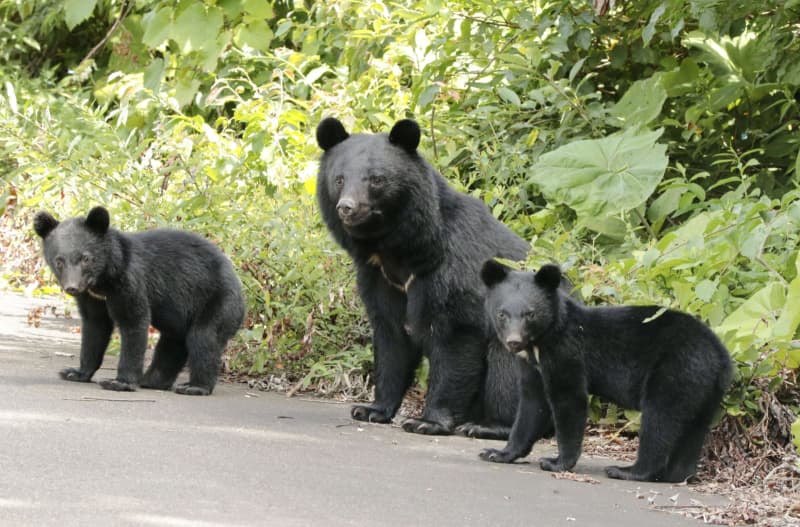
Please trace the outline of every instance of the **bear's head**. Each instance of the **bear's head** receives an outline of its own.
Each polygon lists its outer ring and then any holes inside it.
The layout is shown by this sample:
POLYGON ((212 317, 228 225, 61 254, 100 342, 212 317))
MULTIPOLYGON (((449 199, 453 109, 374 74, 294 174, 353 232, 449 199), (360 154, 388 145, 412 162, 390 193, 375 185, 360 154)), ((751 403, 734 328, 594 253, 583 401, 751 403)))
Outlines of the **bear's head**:
POLYGON ((551 264, 545 265, 536 273, 516 271, 494 260, 489 260, 482 266, 481 277, 488 289, 485 302, 487 317, 492 328, 500 341, 508 351, 514 353, 531 350, 541 336, 556 325, 560 310, 560 288, 562 277, 559 267, 551 264))
POLYGON ((47 212, 39 212, 34 218, 34 230, 42 239, 43 249, 45 260, 57 279, 62 289, 68 294, 74 296, 90 291, 95 285, 105 271, 109 256, 110 246, 107 237, 110 221, 108 211, 102 207, 94 207, 85 218, 72 218, 60 222, 47 212))
POLYGON ((420 129, 417 123, 407 119, 397 122, 388 134, 349 134, 339 120, 329 117, 321 122, 316 131, 317 142, 324 152, 320 162, 320 169, 317 185, 317 193, 326 222, 336 221, 352 238, 369 240, 383 237, 407 215, 409 204, 427 203, 435 193, 435 186, 429 174, 430 167, 416 152, 420 141, 420 129))

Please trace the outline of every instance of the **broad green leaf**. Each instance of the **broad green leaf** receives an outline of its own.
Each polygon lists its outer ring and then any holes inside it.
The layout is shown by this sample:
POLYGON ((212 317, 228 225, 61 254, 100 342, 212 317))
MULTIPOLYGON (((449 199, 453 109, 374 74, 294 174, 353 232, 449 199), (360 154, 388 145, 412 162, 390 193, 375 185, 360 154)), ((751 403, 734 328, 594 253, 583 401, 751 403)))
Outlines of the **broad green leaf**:
POLYGON ((223 24, 223 14, 220 8, 213 6, 206 6, 201 3, 194 3, 185 9, 176 17, 172 27, 171 35, 183 53, 205 49, 214 47, 223 24))
POLYGON ((667 165, 666 146, 657 143, 661 130, 643 133, 630 130, 623 133, 596 140, 582 140, 573 142, 541 156, 532 168, 533 175, 530 181, 538 186, 546 198, 552 202, 565 204, 576 211, 580 219, 587 221, 587 226, 591 226, 592 220, 612 216, 639 206, 651 195, 662 178, 667 165))
POLYGON ((717 288, 717 284, 713 281, 707 279, 701 281, 695 288, 695 293, 699 299, 705 302, 709 302, 715 293, 717 288))
POLYGON ((200 81, 185 75, 178 78, 175 87, 175 97, 182 108, 194 100, 193 99, 200 85, 200 81))
POLYGON ((248 14, 248 20, 259 20, 263 21, 273 17, 273 12, 272 5, 266 0, 244 0, 243 5, 243 10, 248 14))
POLYGON ((155 92, 158 91, 163 75, 165 68, 165 61, 161 58, 154 58, 144 71, 143 78, 143 86, 155 92))
POLYGON ((662 74, 656 74, 649 78, 634 82, 615 106, 610 110, 610 115, 618 119, 624 126, 644 126, 659 116, 662 107, 667 97, 667 93, 661 82, 662 74))
POLYGON ((791 430, 793 437, 793 442, 796 448, 800 451, 800 417, 798 417, 791 426, 791 430))
POLYGON ((417 102, 420 108, 426 109, 440 91, 440 86, 436 84, 431 84, 424 89, 419 96, 417 102))
POLYGON ((520 106, 521 102, 518 95, 512 90, 503 86, 497 88, 498 93, 503 100, 507 102, 516 106, 520 106))
POLYGON ((661 84, 666 91, 669 97, 675 97, 694 92, 700 79, 702 72, 697 63, 692 58, 686 58, 681 63, 679 67, 670 71, 661 74, 661 84))
POLYGON ((773 332, 774 337, 778 339, 792 339, 796 333, 800 324, 800 253, 799 251, 794 261, 797 272, 796 278, 789 284, 784 308, 779 317, 773 332))
POLYGON ((651 16, 647 25, 643 28, 642 33, 642 38, 645 46, 649 45, 650 42, 655 33, 655 27, 660 17, 664 14, 666 10, 666 5, 663 1, 653 12, 651 16))
POLYGON ((724 320, 716 329, 718 333, 726 338, 726 345, 733 353, 741 348, 736 341, 749 336, 764 340, 770 337, 772 333, 772 328, 775 323, 776 315, 785 305, 785 292, 781 283, 771 282, 755 293, 724 320))
POLYGON ((270 44, 273 37, 273 33, 269 26, 264 20, 259 21, 254 21, 249 24, 243 25, 238 28, 234 36, 234 43, 241 48, 245 45, 257 50, 267 52, 270 48, 270 44))
POLYGON ((78 25, 90 17, 96 5, 97 0, 65 0, 63 4, 65 23, 70 31, 78 25))
POLYGON ((656 198, 651 204, 647 211, 647 218, 652 222, 658 221, 668 216, 678 209, 681 197, 686 189, 679 187, 666 189, 658 198, 656 198))
POLYGON ((156 48, 162 44, 170 35, 172 21, 171 14, 173 10, 171 8, 163 7, 157 11, 148 11, 142 18, 142 25, 144 29, 144 33, 142 37, 142 42, 150 48, 156 48))

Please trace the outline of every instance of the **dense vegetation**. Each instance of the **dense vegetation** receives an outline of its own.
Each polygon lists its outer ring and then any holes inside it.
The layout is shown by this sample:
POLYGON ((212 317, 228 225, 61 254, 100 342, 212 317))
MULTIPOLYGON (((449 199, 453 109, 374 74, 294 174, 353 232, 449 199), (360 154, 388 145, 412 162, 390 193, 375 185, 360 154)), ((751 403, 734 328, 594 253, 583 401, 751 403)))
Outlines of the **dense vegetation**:
MULTIPOLYGON (((130 230, 170 224, 207 234, 235 261, 249 298, 249 319, 230 364, 239 372, 281 374, 305 387, 348 387, 354 378, 369 373, 369 331, 355 294, 349 262, 324 231, 312 198, 318 150, 312 131, 324 115, 337 115, 353 131, 386 131, 398 118, 413 117, 426 129, 421 150, 457 188, 483 198, 494 214, 534 244, 528 265, 559 260, 588 303, 655 303, 692 312, 713 326, 737 360, 738 376, 726 403, 728 414, 749 424, 766 414, 765 396, 797 413, 800 307, 800 133, 800 1, 645 0, 640 2, 479 0, 450 2, 239 0, 0 0, 0 160, 2 211, 23 227, 32 209, 47 208, 62 216, 82 213, 95 203, 109 206, 115 225, 130 230)), ((15 268, 6 268, 4 281, 19 288, 31 279, 15 268)), ((800 421, 794 421, 795 442, 800 444, 800 421)))

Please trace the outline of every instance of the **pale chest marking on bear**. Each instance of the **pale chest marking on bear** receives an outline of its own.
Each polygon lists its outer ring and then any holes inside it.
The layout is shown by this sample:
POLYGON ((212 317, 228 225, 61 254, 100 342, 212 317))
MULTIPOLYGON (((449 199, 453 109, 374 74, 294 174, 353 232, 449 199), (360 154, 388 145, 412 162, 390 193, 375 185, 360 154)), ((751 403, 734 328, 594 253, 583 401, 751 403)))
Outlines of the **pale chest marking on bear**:
POLYGON ((107 297, 104 295, 102 295, 91 290, 92 289, 87 289, 89 296, 95 299, 103 301, 107 300, 107 297))
POLYGON ((415 279, 415 275, 411 273, 405 283, 400 283, 393 280, 387 274, 383 265, 379 254, 375 253, 368 258, 368 263, 379 268, 384 278, 389 284, 403 293, 407 294, 408 290, 415 279))
MULTIPOLYGON (((515 354, 520 358, 526 361, 526 362, 530 362, 530 356, 527 350, 523 350, 515 354)), ((539 362, 539 349, 537 346, 533 346, 532 350, 535 359, 538 364, 539 362)))

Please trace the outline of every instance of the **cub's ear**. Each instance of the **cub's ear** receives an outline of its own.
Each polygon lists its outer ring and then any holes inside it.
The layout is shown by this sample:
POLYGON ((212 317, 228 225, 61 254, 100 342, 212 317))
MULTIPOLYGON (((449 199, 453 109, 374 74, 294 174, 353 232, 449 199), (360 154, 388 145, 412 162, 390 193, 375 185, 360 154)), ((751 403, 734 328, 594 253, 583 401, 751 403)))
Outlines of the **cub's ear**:
POLYGON ((41 211, 35 215, 33 222, 35 232, 42 238, 46 238, 49 233, 58 226, 59 222, 52 215, 47 212, 41 211))
POLYGON ((104 208, 100 206, 92 208, 86 217, 85 225, 92 231, 100 235, 105 234, 109 227, 110 220, 108 211, 104 208))
POLYGON ((389 142, 402 148, 410 153, 415 153, 420 142, 421 134, 419 126, 415 121, 408 119, 404 119, 395 124, 389 134, 389 142))
POLYGON ((483 265, 481 271, 481 279, 487 287, 492 287, 503 281, 511 270, 511 268, 496 261, 497 260, 489 259, 483 265))
POLYGON ((327 117, 320 122, 316 131, 316 137, 318 144, 322 150, 326 151, 347 139, 349 136, 343 125, 338 119, 331 117, 327 117))
POLYGON ((558 288, 561 282, 561 272, 559 267, 554 264, 546 264, 539 269, 534 276, 534 280, 536 284, 542 287, 552 289, 554 290, 558 288))

